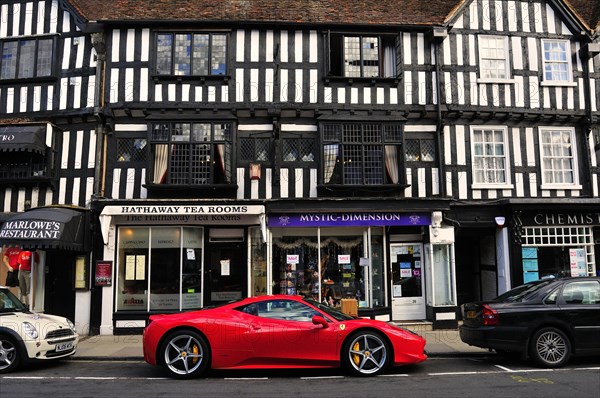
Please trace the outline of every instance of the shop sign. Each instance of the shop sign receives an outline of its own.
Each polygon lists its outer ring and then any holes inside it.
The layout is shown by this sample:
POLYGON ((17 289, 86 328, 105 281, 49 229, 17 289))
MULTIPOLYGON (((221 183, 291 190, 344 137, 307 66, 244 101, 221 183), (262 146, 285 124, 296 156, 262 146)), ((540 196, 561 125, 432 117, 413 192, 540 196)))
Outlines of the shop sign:
POLYGON ((564 225, 573 226, 600 225, 600 212, 590 212, 586 213, 534 213, 531 219, 527 219, 528 217, 524 216, 523 225, 549 226, 560 226, 564 225))
POLYGON ((375 212, 373 213, 318 213, 286 214, 272 215, 268 217, 268 226, 272 228, 275 227, 295 227, 338 226, 427 226, 431 224, 431 213, 424 213, 375 212))
POLYGON ((4 223, 0 232, 0 238, 13 239, 33 239, 58 240, 61 236, 65 224, 57 221, 39 220, 29 219, 31 220, 24 220, 8 221, 4 223))
POLYGON ((112 269, 113 261, 96 261, 95 284, 97 286, 110 286, 112 283, 112 269))

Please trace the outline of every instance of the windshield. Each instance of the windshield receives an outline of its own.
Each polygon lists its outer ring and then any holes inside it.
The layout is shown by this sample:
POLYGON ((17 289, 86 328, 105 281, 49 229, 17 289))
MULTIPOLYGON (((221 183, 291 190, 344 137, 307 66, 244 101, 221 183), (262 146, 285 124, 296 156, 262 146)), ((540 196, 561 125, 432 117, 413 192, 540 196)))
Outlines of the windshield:
POLYGON ((26 306, 11 292, 7 289, 0 289, 0 313, 5 312, 28 311, 26 306))
POLYGON ((353 317, 343 313, 329 306, 320 303, 312 299, 308 298, 304 298, 304 301, 316 307, 320 310, 324 312, 331 317, 338 321, 343 321, 355 319, 353 317))
POLYGON ((493 300, 497 302, 513 302, 522 300, 526 296, 542 288, 552 282, 552 280, 538 280, 515 288, 504 293, 493 300))

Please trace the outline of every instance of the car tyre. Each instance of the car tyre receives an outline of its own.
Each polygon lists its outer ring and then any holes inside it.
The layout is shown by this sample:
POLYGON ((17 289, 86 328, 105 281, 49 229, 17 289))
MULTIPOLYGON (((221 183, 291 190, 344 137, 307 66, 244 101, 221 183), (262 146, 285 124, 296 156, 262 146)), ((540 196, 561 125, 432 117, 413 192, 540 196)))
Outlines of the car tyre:
POLYGON ((548 368, 555 368, 560 367, 567 363, 571 355, 571 344, 566 334, 559 329, 552 327, 547 327, 539 330, 534 334, 530 344, 530 352, 533 359, 540 366, 548 368))
POLYGON ((159 353, 163 367, 173 376, 180 379, 188 379, 200 376, 207 368, 210 362, 210 350, 205 338, 198 333, 190 330, 180 330, 169 334, 165 339, 162 345, 159 353))
POLYGON ((19 345, 15 342, 14 338, 4 335, 0 335, 0 373, 8 373, 13 371, 19 366, 20 360, 19 345))
POLYGON ((374 376, 383 372, 389 364, 391 353, 387 339, 379 333, 372 331, 360 331, 347 338, 342 348, 341 361, 345 369, 355 376, 374 376))

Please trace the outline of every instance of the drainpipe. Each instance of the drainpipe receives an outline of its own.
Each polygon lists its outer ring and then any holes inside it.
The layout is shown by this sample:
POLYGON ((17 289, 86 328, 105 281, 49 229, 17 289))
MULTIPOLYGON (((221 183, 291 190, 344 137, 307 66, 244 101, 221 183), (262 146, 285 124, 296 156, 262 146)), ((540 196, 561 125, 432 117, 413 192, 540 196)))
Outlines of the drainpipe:
POLYGON ((92 44, 96 51, 97 55, 96 77, 94 97, 94 116, 97 122, 96 131, 96 148, 94 184, 94 191, 93 198, 99 198, 104 197, 105 189, 105 179, 106 169, 105 165, 106 157, 106 135, 104 111, 104 95, 105 75, 106 53, 106 48, 104 35, 101 31, 97 33, 92 33, 92 44))
POLYGON ((445 173, 442 141, 443 143, 444 125, 442 115, 441 77, 441 68, 440 49, 444 40, 448 35, 447 29, 444 27, 434 27, 432 33, 432 37, 434 44, 436 79, 436 97, 437 103, 436 108, 437 112, 436 129, 437 158, 440 172, 440 194, 442 198, 446 197, 445 173))
POLYGON ((600 54, 600 43, 595 43, 589 42, 583 46, 580 52, 582 60, 584 83, 584 95, 586 106, 586 119, 583 128, 583 134, 584 140, 583 144, 585 149, 584 153, 585 153, 583 160, 584 164, 584 170, 589 170, 590 172, 585 174, 585 185, 590 187, 590 194, 592 193, 591 188, 591 183, 592 149, 589 144, 589 137, 592 132, 593 125, 596 123, 597 118, 592 110, 592 94, 593 96, 592 87, 589 65, 591 59, 599 54, 600 54))

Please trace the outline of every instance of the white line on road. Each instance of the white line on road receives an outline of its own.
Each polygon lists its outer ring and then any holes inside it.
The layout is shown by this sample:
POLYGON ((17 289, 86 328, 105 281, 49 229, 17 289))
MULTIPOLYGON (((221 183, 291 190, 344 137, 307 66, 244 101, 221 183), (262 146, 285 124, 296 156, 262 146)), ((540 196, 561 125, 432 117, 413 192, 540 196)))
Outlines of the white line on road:
POLYGON ((223 379, 226 380, 243 381, 262 380, 267 380, 270 378, 266 377, 245 377, 247 378, 239 377, 240 378, 231 377, 227 378, 227 377, 223 379))
POLYGON ((345 377, 343 376, 322 376, 320 377, 302 377, 299 379, 303 380, 307 380, 328 379, 341 379, 345 377))
POLYGON ((514 371, 506 367, 499 365, 493 365, 507 372, 514 372, 514 371))

